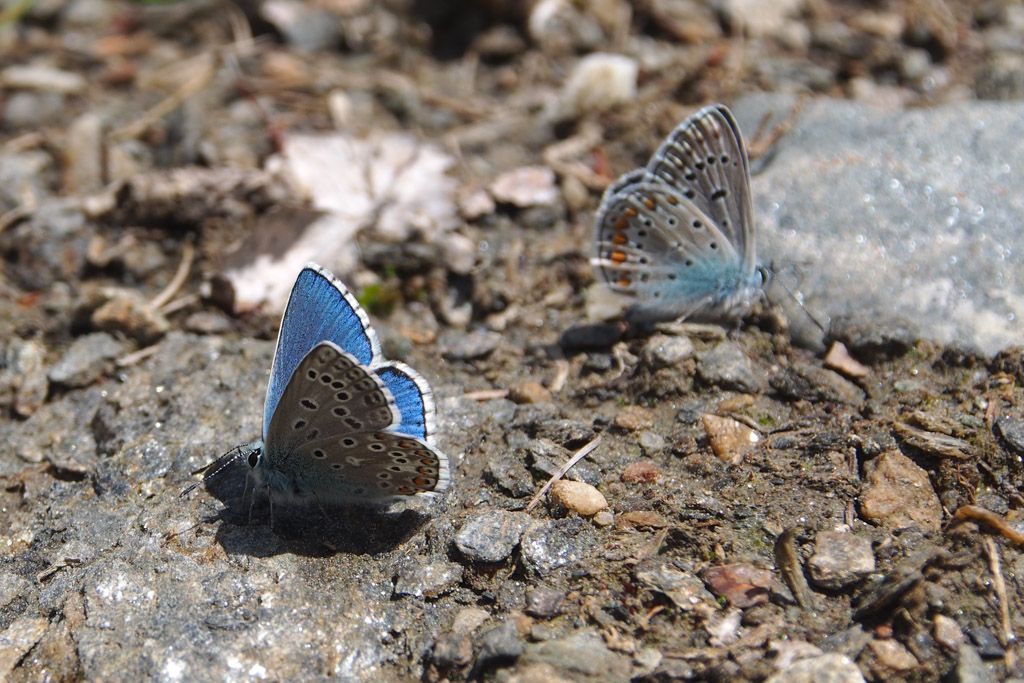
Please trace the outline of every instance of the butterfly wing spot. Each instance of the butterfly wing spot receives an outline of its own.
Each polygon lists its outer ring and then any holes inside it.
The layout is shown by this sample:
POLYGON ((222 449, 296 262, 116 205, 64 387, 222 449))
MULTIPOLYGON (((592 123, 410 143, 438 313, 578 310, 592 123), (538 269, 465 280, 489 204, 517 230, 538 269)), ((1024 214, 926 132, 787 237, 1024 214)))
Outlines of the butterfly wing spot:
POLYGON ((316 371, 314 369, 310 368, 307 373, 308 378, 311 380, 316 380, 318 375, 316 371))
POLYGON ((337 471, 337 470, 341 470, 343 467, 343 465, 339 463, 332 463, 331 465, 330 463, 330 468, 337 471))
POLYGON ((300 419, 295 421, 293 425, 293 430, 301 430, 307 425, 307 421, 303 419, 300 419))
POLYGON ((373 442, 367 445, 367 447, 370 450, 376 452, 382 452, 385 448, 384 444, 379 442, 373 442))
POLYGON ((322 449, 314 449, 313 452, 313 456, 316 458, 321 459, 325 459, 326 455, 322 449))
POLYGON ((358 431, 361 430, 363 426, 363 422, 356 418, 352 417, 344 418, 344 422, 354 431, 358 431))
POLYGON ((354 387, 357 391, 366 392, 372 390, 376 386, 372 379, 365 378, 354 383, 354 387))
POLYGON ((319 409, 319 404, 311 398, 306 397, 300 400, 300 405, 304 408, 311 411, 315 411, 319 409))
POLYGON ((319 380, 326 385, 331 384, 333 380, 333 377, 325 373, 320 376, 319 380))
POLYGON ((353 438, 349 437, 346 437, 338 441, 338 444, 344 448, 351 448, 355 446, 357 442, 353 438))
POLYGON ((711 195, 711 200, 717 200, 725 198, 728 194, 728 190, 724 188, 719 188, 714 191, 711 195))
POLYGON ((331 410, 336 417, 343 418, 349 415, 350 413, 349 409, 344 406, 337 406, 331 410))
POLYGON ((340 391, 335 394, 336 401, 337 400, 340 402, 345 402, 350 401, 351 397, 350 393, 344 391, 340 391))

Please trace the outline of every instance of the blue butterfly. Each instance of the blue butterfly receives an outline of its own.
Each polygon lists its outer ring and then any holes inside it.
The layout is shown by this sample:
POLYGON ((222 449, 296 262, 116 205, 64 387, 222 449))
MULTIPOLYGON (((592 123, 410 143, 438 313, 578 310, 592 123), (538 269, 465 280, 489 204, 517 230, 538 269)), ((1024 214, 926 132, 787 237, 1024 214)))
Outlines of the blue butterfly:
POLYGON ((647 166, 625 174, 606 190, 597 214, 593 265, 610 289, 626 297, 630 304, 626 314, 632 322, 651 322, 696 316, 733 318, 742 316, 762 291, 768 272, 757 263, 756 236, 752 213, 748 158, 737 123, 724 105, 710 105, 683 121, 654 153, 647 166))
MULTIPOLYGON (((417 372, 403 363, 383 359, 378 338, 357 300, 327 270, 310 263, 299 273, 283 315, 264 406, 262 439, 239 447, 229 460, 244 459, 255 487, 266 489, 272 503, 275 498, 312 501, 320 505, 363 501, 387 502, 419 494, 431 495, 445 490, 450 482, 449 459, 433 445, 435 409, 430 388, 417 372)), ((203 478, 208 479, 229 463, 225 462, 203 478)))

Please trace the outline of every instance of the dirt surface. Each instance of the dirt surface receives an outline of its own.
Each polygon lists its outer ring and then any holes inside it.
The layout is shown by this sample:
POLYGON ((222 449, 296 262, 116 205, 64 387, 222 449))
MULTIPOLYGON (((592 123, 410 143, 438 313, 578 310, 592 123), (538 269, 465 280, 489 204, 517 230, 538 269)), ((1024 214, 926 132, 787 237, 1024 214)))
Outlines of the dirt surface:
MULTIPOLYGON (((363 2, 51 2, 7 3, 0 24, 0 351, 0 428, 7 446, 0 455, 0 678, 25 681, 88 678, 433 680, 825 680, 1003 680, 1024 675, 1016 633, 1024 631, 1022 354, 1017 348, 989 357, 911 337, 898 327, 832 327, 817 351, 792 344, 785 318, 765 303, 741 325, 680 324, 641 332, 587 317, 596 283, 590 264, 593 214, 601 193, 618 174, 643 163, 667 133, 698 105, 764 89, 916 107, 963 99, 1024 97, 1024 16, 1013 2, 740 2, 363 2), (438 444, 453 460, 453 486, 443 498, 402 512, 285 510, 270 529, 269 508, 238 501, 244 470, 179 499, 192 471, 257 434, 282 300, 301 264, 312 257, 336 271, 369 311, 388 357, 407 361, 428 379, 438 400, 438 444), (544 500, 526 512, 533 495, 578 449, 594 447, 544 500), (598 51, 626 56, 584 77, 579 64, 598 51)), ((784 127, 746 132, 753 156, 765 156, 784 127)))

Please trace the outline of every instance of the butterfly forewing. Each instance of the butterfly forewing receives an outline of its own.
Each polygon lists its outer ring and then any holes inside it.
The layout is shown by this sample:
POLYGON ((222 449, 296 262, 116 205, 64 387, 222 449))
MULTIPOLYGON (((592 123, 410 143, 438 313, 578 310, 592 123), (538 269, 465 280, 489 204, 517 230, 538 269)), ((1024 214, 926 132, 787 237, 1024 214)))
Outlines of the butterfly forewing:
POLYGON ((327 341, 321 341, 298 364, 283 393, 277 409, 272 416, 266 439, 267 456, 271 464, 290 459, 299 447, 306 443, 357 432, 371 432, 388 428, 398 421, 398 413, 391 395, 377 375, 365 367, 354 357, 327 341))
POLYGON ((748 159, 738 126, 728 109, 720 105, 712 105, 704 108, 680 124, 653 155, 646 169, 645 180, 665 182, 696 205, 702 212, 711 217, 739 253, 746 271, 752 271, 756 266, 756 248, 753 228, 748 159))

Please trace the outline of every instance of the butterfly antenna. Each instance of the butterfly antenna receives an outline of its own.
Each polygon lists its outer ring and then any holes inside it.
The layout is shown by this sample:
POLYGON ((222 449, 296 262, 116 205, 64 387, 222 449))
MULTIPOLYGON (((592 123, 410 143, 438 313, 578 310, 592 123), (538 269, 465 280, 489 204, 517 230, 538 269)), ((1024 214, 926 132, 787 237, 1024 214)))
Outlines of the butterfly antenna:
POLYGON ((208 481, 219 474, 243 455, 243 445, 238 445, 207 465, 190 473, 192 475, 203 474, 202 480, 194 483, 185 488, 178 496, 183 498, 196 489, 199 485, 208 481))
MULTIPOLYGON (((781 278, 777 278, 771 277, 799 307, 813 324, 819 329, 823 336, 827 336, 828 332, 826 328, 811 312, 804 304, 801 300, 786 284, 781 278)), ((773 264, 765 268, 767 276, 773 276, 776 271, 773 264)))

